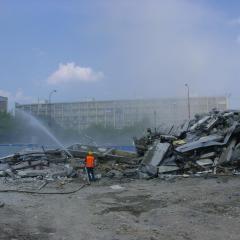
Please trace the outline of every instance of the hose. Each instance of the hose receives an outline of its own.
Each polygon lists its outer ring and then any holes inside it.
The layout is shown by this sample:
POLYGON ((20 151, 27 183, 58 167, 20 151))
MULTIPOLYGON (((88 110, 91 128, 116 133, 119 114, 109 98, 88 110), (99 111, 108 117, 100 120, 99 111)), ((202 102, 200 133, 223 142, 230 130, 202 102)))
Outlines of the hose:
POLYGON ((72 194, 77 192, 89 184, 84 184, 80 186, 80 187, 75 190, 63 192, 43 192, 33 191, 23 190, 11 189, 7 189, 1 190, 0 188, 0 193, 19 193, 36 194, 40 194, 45 195, 50 194, 48 195, 53 194, 59 194, 57 195, 66 194, 72 194))

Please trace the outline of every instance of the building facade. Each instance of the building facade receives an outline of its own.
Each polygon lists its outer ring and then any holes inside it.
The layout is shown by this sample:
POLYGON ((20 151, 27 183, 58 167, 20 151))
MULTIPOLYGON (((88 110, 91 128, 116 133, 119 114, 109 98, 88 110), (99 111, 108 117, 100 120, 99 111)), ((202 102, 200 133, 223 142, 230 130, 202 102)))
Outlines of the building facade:
MULTIPOLYGON (((169 124, 179 124, 184 120, 188 119, 188 103, 187 99, 181 98, 171 98, 167 99, 151 99, 129 100, 97 101, 73 102, 69 103, 33 104, 22 105, 16 104, 16 108, 26 111, 39 118, 54 121, 62 127, 67 129, 68 128, 79 130, 84 129, 92 125, 97 124, 107 127, 113 127, 119 129, 128 126, 132 126, 138 122, 145 121, 149 122, 150 127, 156 127, 162 123, 169 124)), ((208 112, 214 108, 221 110, 226 110, 228 106, 227 99, 226 97, 195 97, 190 99, 190 114, 192 118, 197 113, 201 113, 208 112)))
POLYGON ((6 97, 4 97, 0 96, 0 112, 7 112, 8 102, 8 98, 6 97))

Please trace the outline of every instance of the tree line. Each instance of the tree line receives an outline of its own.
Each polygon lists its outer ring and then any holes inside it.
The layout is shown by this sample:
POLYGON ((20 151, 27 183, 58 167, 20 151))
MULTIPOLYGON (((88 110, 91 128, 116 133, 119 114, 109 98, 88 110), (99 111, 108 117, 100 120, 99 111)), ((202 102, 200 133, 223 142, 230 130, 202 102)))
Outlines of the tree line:
MULTIPOLYGON (((121 129, 115 129, 114 127, 108 126, 106 127, 100 124, 94 124, 85 129, 81 130, 74 129, 68 128, 69 129, 64 129, 56 123, 57 122, 52 121, 51 128, 48 126, 48 122, 42 119, 43 124, 48 127, 53 134, 62 142, 68 144, 75 142, 83 143, 87 144, 112 145, 132 145, 134 135, 135 136, 141 136, 146 128, 149 127, 149 122, 146 118, 134 124, 133 126, 125 127, 121 129)), ((52 139, 48 139, 46 135, 40 130, 31 125, 26 119, 21 119, 21 117, 14 115, 10 113, 0 112, 0 143, 40 143, 50 144, 52 139)))

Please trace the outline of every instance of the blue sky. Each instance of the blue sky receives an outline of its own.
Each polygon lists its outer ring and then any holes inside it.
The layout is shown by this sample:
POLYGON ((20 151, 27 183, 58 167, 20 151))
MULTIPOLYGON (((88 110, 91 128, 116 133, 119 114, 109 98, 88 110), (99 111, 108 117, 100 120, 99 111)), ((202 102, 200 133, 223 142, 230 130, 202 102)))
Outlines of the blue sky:
POLYGON ((185 82, 191 86, 191 96, 229 95, 232 107, 240 107, 239 85, 240 84, 240 2, 236 0, 229 1, 217 0, 103 0, 43 0, 39 1, 31 0, 0 0, 0 95, 8 96, 11 102, 27 103, 47 99, 50 91, 56 88, 57 92, 52 97, 53 101, 75 101, 91 99, 113 99, 159 97, 184 97, 186 93, 185 82))

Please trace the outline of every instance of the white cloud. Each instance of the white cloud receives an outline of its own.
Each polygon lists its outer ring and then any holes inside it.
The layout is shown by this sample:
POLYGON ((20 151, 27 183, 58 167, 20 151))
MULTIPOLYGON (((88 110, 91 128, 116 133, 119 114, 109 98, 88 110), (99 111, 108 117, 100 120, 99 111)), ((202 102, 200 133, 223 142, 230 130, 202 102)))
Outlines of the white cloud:
POLYGON ((82 67, 77 65, 73 62, 69 63, 63 64, 59 64, 59 68, 53 73, 49 76, 47 80, 48 84, 52 84, 54 85, 64 83, 83 82, 94 82, 99 80, 103 78, 104 74, 101 72, 95 72, 92 68, 88 67, 82 67))

